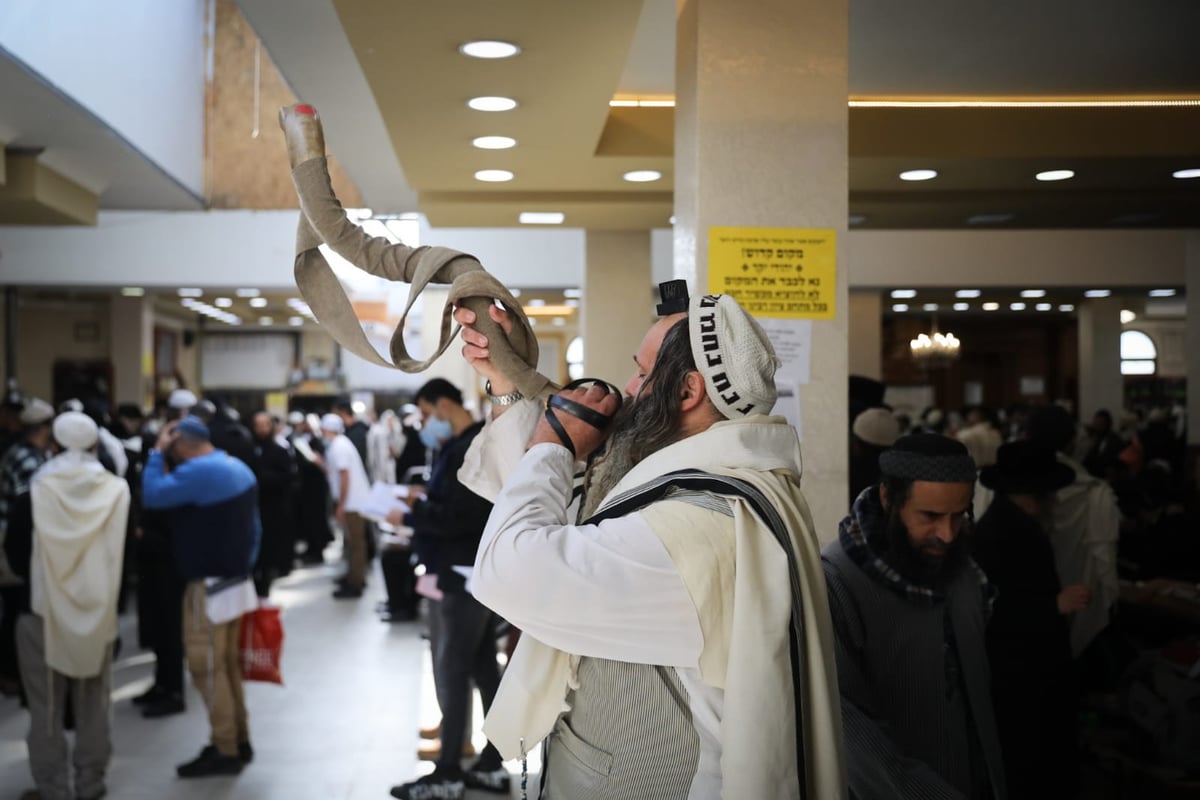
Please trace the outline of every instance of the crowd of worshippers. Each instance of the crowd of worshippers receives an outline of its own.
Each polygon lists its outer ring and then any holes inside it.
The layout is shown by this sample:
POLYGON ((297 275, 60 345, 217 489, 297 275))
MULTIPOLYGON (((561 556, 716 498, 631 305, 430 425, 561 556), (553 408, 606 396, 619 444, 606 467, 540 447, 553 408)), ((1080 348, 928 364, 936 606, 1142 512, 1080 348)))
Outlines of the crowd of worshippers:
POLYGON ((56 409, 35 398, 9 398, 4 414, 19 426, 4 452, 0 516, 4 537, 5 675, 30 708, 29 763, 40 798, 100 797, 110 755, 109 689, 124 579, 136 585, 140 643, 156 652, 155 684, 137 700, 148 718, 182 711, 184 664, 205 701, 211 732, 199 756, 176 767, 180 778, 238 774, 254 757, 237 656, 239 620, 299 561, 317 562, 337 529, 347 566, 332 596, 361 598, 373 549, 381 546, 388 622, 413 619, 418 595, 430 601, 429 637, 441 723, 433 773, 391 788, 400 800, 463 797, 466 789, 510 793, 504 759, 522 759, 541 742, 545 797, 1015 798, 1072 797, 1079 791, 1078 696, 1084 664, 1108 627, 1117 592, 1118 496, 1109 482, 1127 470, 1160 470, 1149 427, 1123 446, 1094 430, 1085 449, 1072 415, 1059 405, 1034 409, 1004 432, 981 409, 952 437, 928 413, 915 433, 884 408, 854 416, 851 457, 874 465, 835 531, 817 531, 801 488, 800 441, 787 420, 772 415, 778 361, 764 331, 728 296, 699 296, 653 324, 634 357, 635 371, 622 390, 603 384, 566 387, 548 403, 525 397, 495 367, 470 310, 458 308, 466 360, 485 378, 492 411, 485 425, 464 406, 461 390, 442 379, 429 380, 415 395, 420 431, 383 419, 368 425, 346 401, 323 416, 257 414, 246 428, 222 405, 179 390, 156 419, 122 406, 111 425, 81 403, 56 409), (373 481, 406 485, 407 505, 374 522, 404 534, 379 538, 367 510, 373 481), (465 769, 473 690, 489 711, 486 749, 465 769), (501 676, 496 641, 505 624, 520 632, 501 676), (68 697, 76 735, 69 760, 63 732, 68 697))
MULTIPOLYGON (((29 762, 36 789, 28 795, 45 799, 100 797, 111 752, 109 712, 112 661, 125 643, 118 635, 118 615, 136 609, 138 645, 155 653, 153 683, 132 701, 149 720, 186 711, 185 666, 208 711, 212 735, 197 757, 177 766, 180 778, 235 774, 253 759, 238 658, 241 616, 269 596, 272 584, 299 566, 325 563, 327 548, 340 530, 347 565, 332 596, 359 598, 375 542, 357 511, 370 479, 394 484, 399 477, 424 484, 436 440, 426 443, 437 423, 422 434, 416 405, 385 413, 367 424, 344 397, 324 417, 295 411, 282 421, 261 410, 244 425, 231 407, 180 388, 150 416, 134 405, 121 405, 110 418, 101 405, 71 399, 56 407, 11 389, 0 404, 0 688, 30 709, 29 762), (68 759, 64 727, 75 728, 74 754, 68 759)), ((384 619, 414 619, 417 597, 409 537, 395 537, 387 554, 396 588, 382 610, 384 619)))

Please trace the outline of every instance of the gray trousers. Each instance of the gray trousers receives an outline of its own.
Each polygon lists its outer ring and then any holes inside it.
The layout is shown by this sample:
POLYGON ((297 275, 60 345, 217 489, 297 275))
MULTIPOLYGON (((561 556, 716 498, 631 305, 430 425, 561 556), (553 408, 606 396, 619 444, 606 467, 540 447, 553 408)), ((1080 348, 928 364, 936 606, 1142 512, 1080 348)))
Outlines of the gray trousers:
POLYGON ((26 691, 31 720, 27 741, 31 773, 42 800, 67 800, 99 797, 105 790, 104 779, 111 756, 111 647, 107 650, 100 673, 90 679, 70 678, 54 671, 46 664, 43 619, 38 615, 26 614, 20 617, 17 626, 17 650, 22 679, 26 691), (69 691, 75 720, 75 744, 71 761, 74 767, 75 792, 71 792, 67 744, 62 721, 69 691))
POLYGON ((479 689, 485 713, 494 699, 500 680, 492 612, 467 593, 446 592, 441 601, 435 604, 431 640, 435 689, 442 714, 441 757, 438 763, 448 767, 460 764, 464 743, 469 739, 471 710, 473 705, 472 682, 479 689))

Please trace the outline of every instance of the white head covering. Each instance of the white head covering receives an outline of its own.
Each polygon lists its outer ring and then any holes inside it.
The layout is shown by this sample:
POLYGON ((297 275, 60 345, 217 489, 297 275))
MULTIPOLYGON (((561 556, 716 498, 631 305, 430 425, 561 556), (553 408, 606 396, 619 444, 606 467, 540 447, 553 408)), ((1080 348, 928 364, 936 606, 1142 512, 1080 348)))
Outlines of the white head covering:
POLYGON ((774 375, 780 363, 766 334, 756 321, 729 295, 699 295, 691 299, 688 312, 691 350, 698 369, 704 377, 708 396, 724 417, 731 419, 770 413, 777 399, 774 375))
POLYGON ((322 430, 339 434, 344 433, 345 428, 343 420, 336 414, 328 413, 321 417, 320 426, 322 430))
POLYGON ((864 410, 854 419, 852 427, 853 434, 865 443, 879 447, 891 447, 900 436, 900 426, 894 415, 886 409, 877 407, 864 410))
POLYGON ((27 401, 19 416, 20 423, 25 426, 33 426, 42 424, 54 418, 55 410, 49 403, 39 398, 32 398, 27 401))
POLYGON ((177 389, 172 391, 168 398, 168 406, 173 409, 189 409, 195 406, 198 401, 196 395, 188 389, 177 389))
POLYGON ((98 438, 98 428, 94 421, 85 414, 74 411, 69 411, 58 416, 55 420, 52 428, 54 439, 65 449, 71 451, 89 451, 96 445, 98 438))
POLYGON ((303 412, 299 411, 293 411, 288 414, 287 419, 287 424, 294 426, 301 424, 305 422, 305 416, 303 412))

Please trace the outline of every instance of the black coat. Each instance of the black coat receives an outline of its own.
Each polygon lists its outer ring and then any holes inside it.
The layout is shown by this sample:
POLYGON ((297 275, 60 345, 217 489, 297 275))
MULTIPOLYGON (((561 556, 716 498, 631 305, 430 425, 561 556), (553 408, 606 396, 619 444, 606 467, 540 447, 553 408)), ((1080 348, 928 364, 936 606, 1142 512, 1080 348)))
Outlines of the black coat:
POLYGON ((296 494, 298 486, 298 468, 293 454, 272 438, 264 440, 254 440, 250 465, 258 481, 259 509, 262 525, 262 541, 258 564, 284 572, 290 568, 294 552, 295 532, 294 527, 296 494))
POLYGON ((1005 765, 1010 798, 1071 797, 1078 778, 1077 745, 1077 697, 1066 617, 1058 613, 1057 596, 1061 590, 1050 541, 1037 520, 1017 507, 1006 496, 998 495, 974 530, 973 556, 999 592, 986 636, 992 676, 994 705, 1005 765))

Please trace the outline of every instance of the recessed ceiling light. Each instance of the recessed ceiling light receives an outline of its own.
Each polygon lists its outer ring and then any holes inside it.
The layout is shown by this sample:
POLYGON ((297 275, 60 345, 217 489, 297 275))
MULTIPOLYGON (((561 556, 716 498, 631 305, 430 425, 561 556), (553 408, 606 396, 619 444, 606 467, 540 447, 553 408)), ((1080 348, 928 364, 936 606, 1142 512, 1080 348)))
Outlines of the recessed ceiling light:
POLYGON ((1111 296, 1111 290, 1103 289, 1092 289, 1084 291, 1084 296, 1088 298, 1103 298, 1111 296))
POLYGON ((250 298, 249 304, 251 308, 265 308, 268 304, 268 299, 261 297, 250 298))
POLYGON ((1019 295, 1024 298, 1040 298, 1046 296, 1046 291, 1039 289, 1032 289, 1028 290, 1022 290, 1019 295))
POLYGON ((1172 297, 1176 295, 1176 289, 1156 289, 1154 290, 1150 290, 1148 294, 1151 297, 1172 297))
POLYGON ((623 175, 624 180, 631 182, 652 182, 661 179, 662 173, 655 170, 637 170, 628 172, 623 175))
POLYGON ((1016 311, 1021 311, 1026 309, 1026 304, 1022 302, 1014 302, 1010 304, 1010 309, 1016 311))
POLYGON ((565 219, 565 214, 560 212, 521 212, 519 215, 519 222, 523 224, 538 224, 547 225, 562 224, 565 219))
POLYGON ((273 324, 274 322, 273 318, 268 316, 263 316, 258 319, 259 324, 264 326, 268 326, 273 324))
POLYGON ((983 310, 988 311, 995 311, 999 309, 999 304, 995 302, 986 302, 982 304, 983 310))
POLYGON ((966 223, 973 225, 996 224, 1007 222, 1013 219, 1014 215, 1010 213, 986 213, 982 214, 977 214, 967 218, 966 223))
POLYGON ((145 293, 145 289, 138 287, 125 287, 121 289, 121 295, 127 297, 142 297, 145 293))
POLYGON ((565 289, 563 292, 564 297, 569 298, 578 298, 582 297, 582 291, 579 289, 565 289))
POLYGON ((474 147, 481 149, 496 150, 514 148, 517 142, 514 138, 505 136, 482 136, 473 139, 472 143, 474 147))
POLYGON ((564 303, 567 307, 576 308, 580 306, 580 300, 571 298, 573 299, 565 299, 564 303))
POLYGON ((293 316, 288 318, 288 324, 291 326, 301 326, 305 323, 303 317, 297 316, 293 316))
POLYGON ((500 59, 512 57, 518 55, 522 50, 516 45, 508 42, 483 40, 464 43, 459 48, 459 52, 466 56, 483 59, 500 59))
POLYGON ((861 224, 866 221, 867 217, 864 215, 850 215, 847 222, 851 225, 857 225, 861 224))
POLYGON ((1132 310, 1124 309, 1120 313, 1120 320, 1122 324, 1128 324, 1136 320, 1137 316, 1132 310))
POLYGON ((909 307, 907 304, 901 304, 893 304, 891 309, 895 312, 904 312, 908 311, 909 307))
POLYGON ((541 298, 534 298, 529 300, 527 304, 531 307, 541 307, 546 305, 545 300, 541 298))
POLYGON ((928 169, 915 169, 901 172, 899 178, 906 181, 923 181, 932 179, 937 177, 938 173, 936 170, 928 169))
POLYGON ((495 96, 484 96, 470 99, 467 104, 471 109, 482 111, 499 112, 511 110, 517 107, 517 101, 511 98, 495 96))
POLYGON ((981 291, 977 289, 962 289, 955 292, 955 296, 958 298, 977 298, 981 295, 981 291))
POLYGON ((215 299, 214 303, 217 308, 228 308, 233 305, 233 301, 231 298, 223 297, 219 297, 215 299))
POLYGON ((193 298, 202 297, 203 295, 203 290, 199 288, 180 288, 177 292, 179 297, 193 298))
POLYGON ((1058 310, 1062 312, 1070 312, 1074 311, 1074 304, 1063 304, 1058 306, 1058 310))
POLYGON ((910 299, 916 297, 917 293, 916 290, 910 289, 897 289, 891 291, 891 297, 895 299, 910 299))
POLYGON ((955 303, 952 308, 956 311, 964 311, 969 310, 969 303, 955 303))
POLYGON ((1052 305, 1049 303, 1040 303, 1036 305, 1036 310, 1043 312, 1052 310, 1052 305))
POLYGON ((1075 174, 1073 170, 1062 169, 1038 172, 1035 177, 1039 181, 1058 181, 1073 178, 1075 174))
POLYGON ((1189 168, 1175 171, 1172 174, 1175 179, 1189 179, 1200 178, 1200 168, 1189 168))
POLYGON ((259 289, 253 288, 240 288, 235 291, 236 296, 240 298, 251 298, 260 296, 261 292, 259 289))
POLYGON ((189 308, 195 308, 199 303, 193 298, 189 297, 185 297, 180 300, 180 304, 184 307, 189 308))
POLYGON ((474 175, 476 180, 487 182, 504 182, 511 181, 514 177, 514 173, 508 170, 492 169, 476 171, 474 175))
POLYGON ((928 311, 936 311, 939 307, 937 303, 927 303, 922 306, 923 310, 928 311))
POLYGON ((566 320, 562 317, 553 317, 552 324, 557 327, 562 327, 566 325, 566 320))

